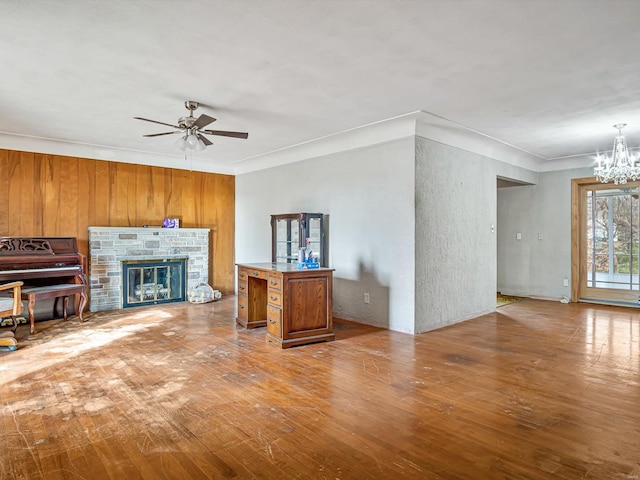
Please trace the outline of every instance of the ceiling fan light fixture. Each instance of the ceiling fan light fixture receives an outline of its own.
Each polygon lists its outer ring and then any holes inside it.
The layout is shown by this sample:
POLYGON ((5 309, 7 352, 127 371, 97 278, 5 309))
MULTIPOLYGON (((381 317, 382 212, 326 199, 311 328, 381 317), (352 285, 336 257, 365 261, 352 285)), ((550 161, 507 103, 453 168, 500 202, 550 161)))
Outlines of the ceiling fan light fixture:
POLYGON ((198 141, 195 147, 195 150, 198 152, 205 150, 206 146, 202 140, 200 139, 198 139, 198 141))
POLYGON ((187 147, 191 149, 195 149, 198 143, 198 139, 196 135, 193 131, 190 131, 188 135, 186 137, 187 147))
POLYGON ((187 139, 186 135, 179 137, 177 141, 175 142, 175 146, 177 146, 181 151, 185 151, 187 147, 187 139))

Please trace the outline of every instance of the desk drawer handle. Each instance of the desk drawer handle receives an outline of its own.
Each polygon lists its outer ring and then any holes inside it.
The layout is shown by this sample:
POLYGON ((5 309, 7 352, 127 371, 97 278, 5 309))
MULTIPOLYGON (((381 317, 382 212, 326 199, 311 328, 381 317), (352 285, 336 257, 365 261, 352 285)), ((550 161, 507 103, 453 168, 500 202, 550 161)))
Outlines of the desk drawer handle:
POLYGON ((239 290, 244 291, 245 289, 245 287, 243 286, 239 286, 239 290))
POLYGON ((258 276, 260 273, 261 272, 255 271, 254 270, 252 274, 255 276, 258 276))
POLYGON ((271 325, 275 325, 277 322, 277 321, 271 318, 269 318, 269 322, 271 325))
POLYGON ((244 309, 246 307, 243 305, 239 305, 240 310, 241 309, 244 309))
POLYGON ((270 285, 274 286, 278 284, 278 282, 273 280, 271 280, 270 283, 270 285))
POLYGON ((278 297, 276 296, 271 295, 270 298, 271 301, 277 301, 278 299, 278 297))

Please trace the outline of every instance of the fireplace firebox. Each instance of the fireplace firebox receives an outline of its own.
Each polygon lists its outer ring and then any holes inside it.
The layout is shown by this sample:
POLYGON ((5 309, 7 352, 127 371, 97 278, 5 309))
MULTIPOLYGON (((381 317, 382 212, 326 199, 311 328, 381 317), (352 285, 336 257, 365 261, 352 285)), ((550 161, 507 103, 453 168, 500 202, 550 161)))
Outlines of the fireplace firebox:
POLYGON ((185 301, 186 297, 187 258, 170 258, 172 259, 149 260, 130 260, 122 261, 122 288, 123 308, 155 304, 185 301))

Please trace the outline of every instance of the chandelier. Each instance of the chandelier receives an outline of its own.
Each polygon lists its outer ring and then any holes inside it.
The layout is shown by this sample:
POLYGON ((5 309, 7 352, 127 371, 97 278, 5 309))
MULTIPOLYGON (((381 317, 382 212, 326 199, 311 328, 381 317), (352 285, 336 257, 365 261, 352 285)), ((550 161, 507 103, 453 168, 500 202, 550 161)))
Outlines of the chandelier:
POLYGON ((611 157, 598 155, 597 158, 598 165, 594 170, 594 175, 600 183, 608 183, 611 179, 616 184, 626 184, 628 180, 636 181, 640 176, 640 165, 636 165, 637 158, 630 155, 625 137, 622 133, 622 130, 627 124, 617 124, 613 126, 618 130, 618 135, 615 136, 611 157))

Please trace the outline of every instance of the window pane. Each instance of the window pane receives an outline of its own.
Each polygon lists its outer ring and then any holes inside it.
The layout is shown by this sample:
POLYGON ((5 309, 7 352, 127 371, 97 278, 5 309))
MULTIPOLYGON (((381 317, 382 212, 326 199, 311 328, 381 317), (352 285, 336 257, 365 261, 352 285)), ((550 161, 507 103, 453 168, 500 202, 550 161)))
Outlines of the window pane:
POLYGON ((625 189, 599 190, 590 191, 587 197, 587 209, 588 218, 586 227, 587 251, 588 286, 634 290, 638 289, 639 252, 638 235, 638 188, 627 188, 625 189))

